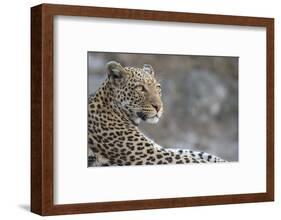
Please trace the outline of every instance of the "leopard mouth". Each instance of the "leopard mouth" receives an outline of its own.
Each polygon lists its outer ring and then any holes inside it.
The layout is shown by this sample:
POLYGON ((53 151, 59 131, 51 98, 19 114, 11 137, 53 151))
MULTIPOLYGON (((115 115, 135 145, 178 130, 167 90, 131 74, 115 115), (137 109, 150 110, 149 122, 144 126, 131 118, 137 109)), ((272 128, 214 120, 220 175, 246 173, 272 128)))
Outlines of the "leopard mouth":
POLYGON ((159 116, 156 114, 152 116, 148 116, 148 115, 142 112, 138 112, 136 113, 138 117, 144 121, 146 121, 150 119, 159 119, 159 116))

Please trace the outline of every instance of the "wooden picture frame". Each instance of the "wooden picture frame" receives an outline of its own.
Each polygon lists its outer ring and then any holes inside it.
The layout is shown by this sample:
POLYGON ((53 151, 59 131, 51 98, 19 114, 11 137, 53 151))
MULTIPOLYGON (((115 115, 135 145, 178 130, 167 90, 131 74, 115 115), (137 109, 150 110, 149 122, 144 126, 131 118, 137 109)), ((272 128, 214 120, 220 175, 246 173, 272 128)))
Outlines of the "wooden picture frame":
POLYGON ((43 4, 31 8, 31 211, 41 215, 52 215, 85 213, 130 210, 151 209, 196 206, 270 201, 274 201, 274 19, 268 18, 216 15, 188 13, 156 11, 111 8, 43 4), (53 162, 54 158, 53 143, 53 128, 54 122, 53 111, 54 105, 53 98, 54 94, 53 89, 54 82, 53 71, 53 18, 58 15, 63 16, 80 16, 119 19, 146 20, 153 21, 182 22, 227 25, 265 27, 266 31, 266 118, 266 193, 256 193, 225 195, 192 197, 172 198, 164 198, 144 200, 138 200, 114 202, 84 203, 75 204, 55 205, 53 199, 54 194, 53 185, 53 162))

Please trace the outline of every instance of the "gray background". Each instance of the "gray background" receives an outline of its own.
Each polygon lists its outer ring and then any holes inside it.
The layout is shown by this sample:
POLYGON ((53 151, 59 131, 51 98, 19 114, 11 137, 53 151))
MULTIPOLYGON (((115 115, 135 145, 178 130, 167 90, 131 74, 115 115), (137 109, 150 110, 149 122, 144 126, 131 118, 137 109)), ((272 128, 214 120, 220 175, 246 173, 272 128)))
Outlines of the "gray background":
POLYGON ((89 94, 94 93, 107 76, 105 65, 109 61, 114 60, 121 63, 124 66, 131 66, 142 67, 144 63, 153 65, 157 80, 160 82, 162 89, 162 99, 164 106, 164 113, 158 124, 153 124, 141 123, 140 128, 146 135, 163 147, 176 148, 186 148, 211 153, 219 156, 229 161, 238 161, 238 57, 199 56, 185 55, 186 56, 172 55, 132 54, 92 52, 88 52, 88 89, 89 94))

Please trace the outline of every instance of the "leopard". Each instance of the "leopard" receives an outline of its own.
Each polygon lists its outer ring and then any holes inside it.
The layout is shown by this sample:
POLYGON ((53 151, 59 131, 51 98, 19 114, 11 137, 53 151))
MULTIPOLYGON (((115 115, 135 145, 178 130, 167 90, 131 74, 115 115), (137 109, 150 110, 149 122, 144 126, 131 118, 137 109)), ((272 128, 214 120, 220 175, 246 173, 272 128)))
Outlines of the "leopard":
POLYGON ((208 153, 179 148, 169 148, 161 146, 152 139, 148 137, 140 130, 138 125, 142 122, 154 124, 158 123, 164 111, 162 97, 161 84, 156 80, 154 68, 149 64, 144 64, 142 67, 128 66, 123 67, 118 61, 109 61, 106 65, 107 75, 106 79, 95 93, 88 96, 88 167, 103 166, 118 166, 141 165, 187 164, 200 163, 209 163, 226 162, 226 160, 214 155, 208 153))

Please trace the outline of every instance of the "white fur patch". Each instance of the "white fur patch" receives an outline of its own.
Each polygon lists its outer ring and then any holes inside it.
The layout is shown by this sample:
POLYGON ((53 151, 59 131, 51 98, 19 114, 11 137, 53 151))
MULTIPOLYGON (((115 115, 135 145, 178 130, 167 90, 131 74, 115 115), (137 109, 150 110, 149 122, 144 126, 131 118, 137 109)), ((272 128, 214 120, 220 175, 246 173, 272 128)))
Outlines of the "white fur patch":
POLYGON ((132 119, 137 126, 140 122, 141 120, 141 119, 137 117, 136 117, 132 119))
POLYGON ((154 118, 149 118, 144 121, 148 123, 154 124, 158 123, 159 119, 158 117, 152 117, 154 118))

